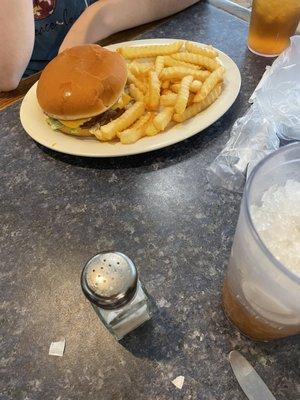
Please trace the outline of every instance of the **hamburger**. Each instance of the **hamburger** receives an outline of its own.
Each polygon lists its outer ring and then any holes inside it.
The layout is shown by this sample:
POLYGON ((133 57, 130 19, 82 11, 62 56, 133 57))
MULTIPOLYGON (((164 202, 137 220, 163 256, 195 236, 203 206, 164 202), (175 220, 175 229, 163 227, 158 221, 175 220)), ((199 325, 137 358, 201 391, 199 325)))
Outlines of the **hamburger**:
POLYGON ((125 110, 118 108, 118 101, 122 95, 127 79, 127 68, 125 60, 119 53, 110 51, 94 44, 73 47, 66 50, 58 55, 46 66, 41 75, 37 87, 37 99, 40 106, 47 117, 47 121, 51 128, 67 134, 79 136, 91 136, 90 129, 97 124, 103 125, 120 116, 125 110))

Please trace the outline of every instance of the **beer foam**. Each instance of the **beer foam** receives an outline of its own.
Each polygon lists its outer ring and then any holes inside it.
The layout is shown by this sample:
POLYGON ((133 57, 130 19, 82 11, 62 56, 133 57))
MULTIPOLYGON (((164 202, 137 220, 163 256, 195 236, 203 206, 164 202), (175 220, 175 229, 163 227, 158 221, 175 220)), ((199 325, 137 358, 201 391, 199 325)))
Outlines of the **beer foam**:
POLYGON ((285 185, 281 186, 275 185, 271 187, 263 194, 260 205, 252 205, 250 209, 251 216, 255 227, 265 245, 275 257, 288 269, 293 273, 300 277, 300 182, 291 179, 286 181, 285 185))

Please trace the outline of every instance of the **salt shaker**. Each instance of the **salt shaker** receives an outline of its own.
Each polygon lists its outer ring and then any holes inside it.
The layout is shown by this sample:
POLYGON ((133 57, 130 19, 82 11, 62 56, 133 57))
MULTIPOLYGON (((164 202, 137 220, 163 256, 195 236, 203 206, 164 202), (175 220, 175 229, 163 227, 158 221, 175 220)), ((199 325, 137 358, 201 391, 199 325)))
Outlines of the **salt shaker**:
POLYGON ((144 289, 138 278, 137 268, 130 258, 119 252, 107 252, 98 254, 88 261, 82 272, 81 281, 82 290, 88 299, 92 304, 98 316, 111 333, 119 340, 127 334, 151 318, 150 304, 144 289))

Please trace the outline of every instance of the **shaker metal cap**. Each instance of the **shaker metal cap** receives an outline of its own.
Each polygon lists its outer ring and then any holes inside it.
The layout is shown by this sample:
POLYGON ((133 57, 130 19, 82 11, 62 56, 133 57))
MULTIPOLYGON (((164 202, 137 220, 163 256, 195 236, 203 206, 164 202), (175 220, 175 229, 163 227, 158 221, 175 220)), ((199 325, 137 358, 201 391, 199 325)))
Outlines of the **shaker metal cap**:
POLYGON ((119 308, 129 302, 134 297, 136 290, 138 278, 137 270, 132 260, 122 253, 118 252, 107 252, 103 253, 99 253, 87 262, 82 272, 81 281, 81 285, 84 293, 89 300, 96 305, 102 308, 109 309, 119 308))

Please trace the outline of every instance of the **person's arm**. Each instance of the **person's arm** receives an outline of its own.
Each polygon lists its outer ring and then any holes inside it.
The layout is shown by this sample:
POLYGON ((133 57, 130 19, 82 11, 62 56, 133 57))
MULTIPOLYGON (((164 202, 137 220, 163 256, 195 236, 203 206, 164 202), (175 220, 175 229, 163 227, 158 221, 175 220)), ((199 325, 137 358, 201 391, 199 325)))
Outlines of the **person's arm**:
POLYGON ((74 24, 66 36, 59 50, 61 51, 72 46, 89 43, 94 43, 116 32, 156 20, 168 16, 186 8, 191 5, 198 2, 200 0, 99 0, 86 9, 74 24))
POLYGON ((33 5, 32 0, 0 0, 0 36, 1 40, 0 53, 0 92, 12 90, 17 87, 29 61, 32 53, 34 42, 34 28, 33 5))

